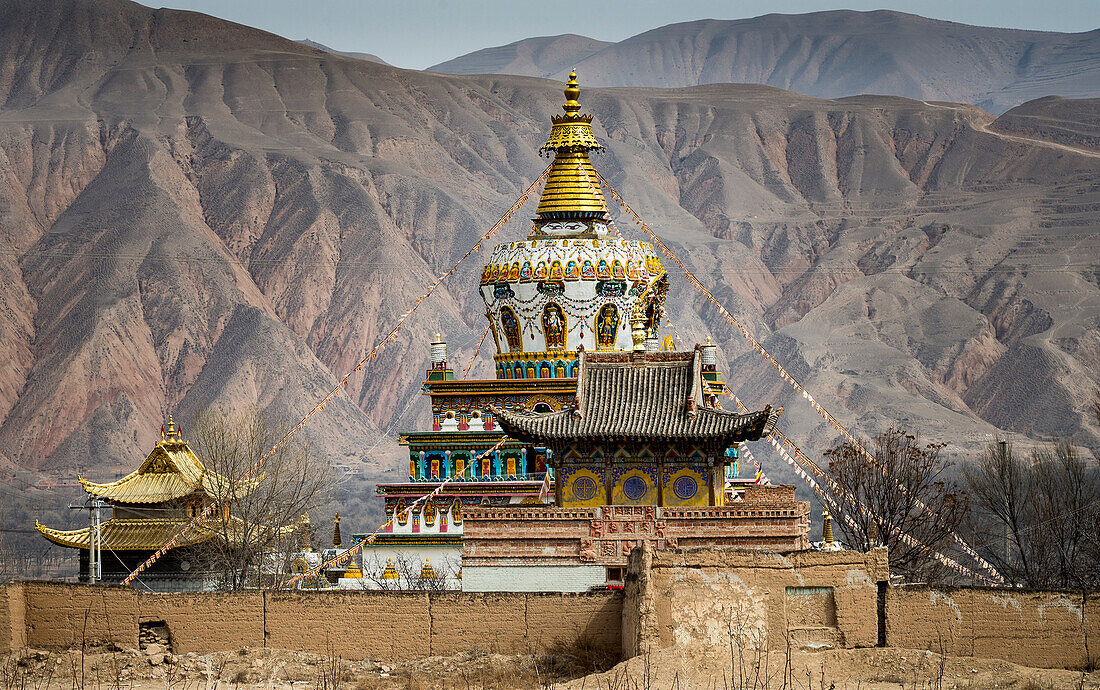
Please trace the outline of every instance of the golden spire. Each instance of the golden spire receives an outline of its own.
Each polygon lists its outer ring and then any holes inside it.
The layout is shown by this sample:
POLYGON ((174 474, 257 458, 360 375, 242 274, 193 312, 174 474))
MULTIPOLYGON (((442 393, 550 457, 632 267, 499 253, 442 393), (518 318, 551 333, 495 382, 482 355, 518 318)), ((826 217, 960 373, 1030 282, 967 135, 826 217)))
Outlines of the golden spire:
POLYGON ((545 145, 540 150, 543 154, 554 150, 555 157, 538 206, 536 226, 557 220, 579 220, 604 219, 607 212, 607 206, 601 191, 598 179, 589 159, 589 151, 602 151, 603 147, 593 134, 591 126, 592 116, 580 113, 581 106, 578 100, 580 93, 574 70, 570 75, 564 94, 567 100, 562 106, 564 114, 552 118, 552 131, 545 145))
POLYGON ((336 512, 334 519, 333 546, 338 548, 342 546, 342 540, 340 526, 340 520, 338 512, 336 512))
POLYGON ((832 527, 832 518, 828 509, 823 509, 823 542, 827 544, 833 544, 834 538, 832 527))

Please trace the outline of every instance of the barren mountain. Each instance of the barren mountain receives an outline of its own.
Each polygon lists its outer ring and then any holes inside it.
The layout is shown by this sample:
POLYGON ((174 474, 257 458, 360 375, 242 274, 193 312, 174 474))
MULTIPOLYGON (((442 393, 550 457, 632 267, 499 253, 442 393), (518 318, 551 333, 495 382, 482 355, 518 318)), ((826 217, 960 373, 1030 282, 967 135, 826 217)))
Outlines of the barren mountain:
POLYGON ((1052 94, 1073 98, 1100 96, 1100 30, 1072 34, 978 27, 890 11, 857 12, 844 10, 795 15, 772 14, 745 20, 704 20, 667 25, 609 45, 574 35, 525 39, 508 45, 480 50, 431 67, 431 71, 456 74, 501 73, 562 79, 574 65, 592 86, 682 87, 714 83, 762 83, 825 99, 867 93, 970 103, 998 113, 1029 100, 1052 94))
POLYGON ((389 64, 378 56, 371 53, 348 51, 339 51, 322 44, 306 38, 298 41, 300 44, 321 50, 325 52, 351 58, 384 64, 389 64))
MULTIPOLYGON (((300 418, 391 328, 420 294, 496 220, 546 164, 536 153, 562 100, 561 83, 522 77, 461 77, 414 72, 326 53, 262 32, 193 13, 152 9, 120 0, 26 0, 0 5, 0 362, 0 449, 21 467, 100 478, 141 459, 170 411, 185 423, 199 407, 257 405, 274 418, 300 418)), ((1002 433, 1040 438, 1064 435, 1095 447, 1100 433, 1087 414, 1100 372, 1099 155, 1059 132, 1002 123, 974 107, 881 96, 823 100, 764 86, 714 85, 682 89, 583 89, 581 99, 608 151, 594 163, 715 293, 835 415, 866 435, 898 422, 968 453, 1002 433)), ((485 252, 473 255, 407 322, 408 328, 306 428, 328 460, 362 460, 368 477, 400 472, 392 434, 424 423, 426 406, 418 394, 432 332, 446 333, 456 369, 462 369, 485 327, 476 284, 485 252)), ((735 390, 749 406, 785 405, 781 424, 813 456, 834 440, 835 432, 800 401, 666 262, 674 277, 669 316, 686 346, 711 334, 721 346, 735 390)), ((1087 131, 1089 107, 1066 102, 1059 130, 1087 131)), ((792 478, 762 443, 756 450, 769 475, 792 478)), ((498 237, 499 242, 525 237, 527 226, 518 216, 498 237)), ((487 349, 471 374, 491 372, 487 349)), ((620 218, 623 233, 639 238, 636 226, 620 218)))

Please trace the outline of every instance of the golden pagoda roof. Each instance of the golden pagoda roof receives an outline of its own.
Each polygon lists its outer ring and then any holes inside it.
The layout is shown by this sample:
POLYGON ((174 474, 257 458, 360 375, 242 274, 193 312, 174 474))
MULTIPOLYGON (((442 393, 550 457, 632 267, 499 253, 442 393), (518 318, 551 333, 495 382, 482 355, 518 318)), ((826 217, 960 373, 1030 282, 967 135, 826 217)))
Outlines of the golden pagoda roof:
MULTIPOLYGON (((102 548, 113 550, 155 550, 161 548, 192 522, 193 518, 180 517, 176 518, 112 518, 103 522, 100 527, 102 548)), ((88 549, 91 535, 91 527, 72 530, 57 530, 42 525, 36 520, 35 527, 43 536, 52 542, 65 547, 88 549)), ((203 543, 223 534, 220 518, 207 518, 175 546, 185 546, 203 543)), ((228 539, 238 544, 243 538, 244 522, 236 516, 230 516, 229 520, 228 539)), ((281 536, 292 534, 308 526, 308 515, 282 528, 278 531, 281 536)))
POLYGON ((181 438, 170 419, 168 435, 157 444, 139 467, 133 472, 113 482, 99 483, 79 478, 84 490, 91 495, 119 503, 145 504, 162 502, 180 498, 196 493, 217 497, 223 493, 230 480, 207 469, 181 438))
POLYGON ((591 126, 592 116, 579 113, 581 107, 577 99, 580 93, 574 70, 564 91, 567 101, 562 107, 566 114, 552 117, 552 131, 541 152, 555 151, 555 157, 536 211, 541 220, 565 218, 572 214, 583 214, 582 217, 591 217, 595 214, 606 213, 607 207, 598 181, 598 177, 589 160, 589 151, 604 149, 593 134, 591 126))
MULTIPOLYGON (((192 520, 185 518, 170 519, 160 518, 112 518, 102 523, 101 528, 102 547, 111 550, 153 550, 158 549, 170 540, 192 520)), ((91 527, 72 530, 59 530, 46 527, 36 521, 35 528, 46 538, 52 542, 65 547, 88 549, 91 535, 91 527)), ((205 526, 192 531, 180 546, 202 543, 216 536, 214 529, 215 522, 207 522, 205 526)))

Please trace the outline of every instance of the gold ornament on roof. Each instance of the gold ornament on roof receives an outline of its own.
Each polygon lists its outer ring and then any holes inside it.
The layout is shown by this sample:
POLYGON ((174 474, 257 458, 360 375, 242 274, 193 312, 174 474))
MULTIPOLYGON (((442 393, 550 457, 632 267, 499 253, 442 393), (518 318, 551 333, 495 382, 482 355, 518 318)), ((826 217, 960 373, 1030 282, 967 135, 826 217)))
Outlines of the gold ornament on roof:
POLYGON ((546 143, 539 151, 548 155, 551 150, 555 156, 537 209, 538 223, 561 220, 604 218, 607 208, 600 186, 599 179, 589 159, 589 151, 603 151, 603 146, 592 133, 592 116, 580 113, 581 106, 578 100, 580 93, 574 70, 564 91, 567 101, 561 106, 565 114, 552 117, 552 130, 546 143))

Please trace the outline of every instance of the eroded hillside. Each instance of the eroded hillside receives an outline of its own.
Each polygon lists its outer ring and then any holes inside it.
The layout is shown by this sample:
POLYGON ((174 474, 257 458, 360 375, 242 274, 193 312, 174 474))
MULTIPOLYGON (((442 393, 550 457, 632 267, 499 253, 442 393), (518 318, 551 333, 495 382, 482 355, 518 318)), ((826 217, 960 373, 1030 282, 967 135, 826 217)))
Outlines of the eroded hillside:
MULTIPOLYGON (((430 281, 448 268, 546 166, 536 153, 561 102, 561 84, 523 77, 453 77, 414 72, 328 54, 268 34, 200 15, 117 2, 10 2, 0 10, 0 295, 6 317, 0 320, 0 442, 9 458, 26 467, 90 474, 138 461, 170 411, 185 420, 204 405, 257 405, 273 418, 299 419, 397 320, 430 281)), ((714 85, 681 90, 585 89, 581 99, 608 151, 594 164, 721 298, 836 415, 867 435, 897 422, 968 451, 1005 432, 1043 438, 1063 434, 1095 447, 1100 436, 1087 415, 1100 371, 1099 155, 1035 131, 1009 133, 978 108, 885 97, 820 100, 764 86, 714 85)), ((472 257, 412 318, 405 333, 311 427, 311 438, 330 459, 365 463, 370 478, 398 468, 396 447, 378 437, 427 420, 418 392, 431 333, 444 332, 461 367, 485 328, 475 283, 484 253, 472 257)), ((781 404, 792 436, 814 454, 832 442, 834 431, 795 398, 691 288, 675 279, 668 312, 687 344, 712 334, 730 363, 728 377, 748 405, 781 404)), ((526 235, 525 223, 517 219, 499 237, 505 241, 526 235)), ((471 374, 489 374, 487 351, 471 374)), ((623 233, 637 238, 636 227, 622 219, 623 233)))

